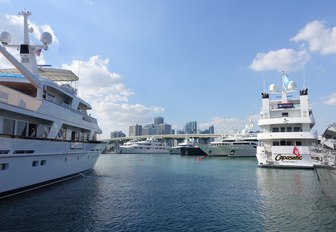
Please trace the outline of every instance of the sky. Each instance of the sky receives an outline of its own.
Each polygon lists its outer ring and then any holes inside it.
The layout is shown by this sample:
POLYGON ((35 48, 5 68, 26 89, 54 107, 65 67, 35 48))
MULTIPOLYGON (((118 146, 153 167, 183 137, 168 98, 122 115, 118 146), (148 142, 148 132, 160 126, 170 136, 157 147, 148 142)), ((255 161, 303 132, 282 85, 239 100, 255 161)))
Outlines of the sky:
MULTIPOLYGON (((253 121, 255 130, 259 129, 258 120, 261 103, 261 94, 271 83, 279 83, 282 69, 286 72, 290 80, 296 81, 299 88, 307 87, 316 123, 314 129, 321 135, 328 125, 336 121, 336 1, 276 0, 88 0, 57 1, 51 0, 38 1, 34 0, 0 0, 0 31, 9 31, 12 35, 13 41, 21 42, 22 28, 22 18, 18 17, 18 12, 25 10, 33 12, 29 19, 29 25, 34 28, 32 42, 39 43, 39 35, 46 30, 53 35, 53 42, 49 47, 38 59, 39 64, 50 64, 54 67, 70 69, 79 76, 78 95, 91 104, 93 109, 90 113, 97 118, 103 133, 100 138, 109 138, 111 131, 122 131, 128 135, 128 125, 153 123, 154 117, 161 116, 176 129, 182 129, 186 122, 197 121, 199 129, 207 129, 210 125, 214 125, 216 133, 221 134, 243 129, 249 120, 253 121)), ((1 55, 0 60, 0 69, 8 66, 1 55)))

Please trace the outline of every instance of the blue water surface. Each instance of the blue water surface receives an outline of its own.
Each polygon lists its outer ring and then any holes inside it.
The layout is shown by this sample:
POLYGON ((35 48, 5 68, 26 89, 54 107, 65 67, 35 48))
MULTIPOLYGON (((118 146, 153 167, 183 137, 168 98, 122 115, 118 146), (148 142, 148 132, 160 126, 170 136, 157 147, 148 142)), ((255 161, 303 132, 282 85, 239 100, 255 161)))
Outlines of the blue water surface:
POLYGON ((174 155, 149 155, 105 154, 100 156, 93 172, 83 177, 0 201, 0 231, 334 231, 336 227, 336 208, 331 206, 327 198, 323 195, 316 176, 313 170, 266 169, 257 167, 257 162, 255 158, 232 159, 228 158, 205 158, 198 161, 196 157, 182 157, 174 155))

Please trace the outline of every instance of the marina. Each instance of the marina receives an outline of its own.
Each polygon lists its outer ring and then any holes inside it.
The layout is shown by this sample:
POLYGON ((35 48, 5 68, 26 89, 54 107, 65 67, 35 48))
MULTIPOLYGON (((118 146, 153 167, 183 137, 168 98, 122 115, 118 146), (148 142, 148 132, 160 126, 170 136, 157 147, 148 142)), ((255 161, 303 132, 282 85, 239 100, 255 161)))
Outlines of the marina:
MULTIPOLYGON (((322 57, 335 55, 336 38, 332 33, 336 28, 328 25, 326 20, 333 22, 335 4, 305 3, 306 10, 296 19, 302 3, 270 3, 264 9, 264 2, 209 2, 145 1, 130 7, 128 2, 63 2, 56 3, 35 3, 31 5, 38 17, 25 10, 16 15, 1 13, 0 44, 0 213, 0 231, 112 231, 121 232, 156 231, 335 231, 336 224, 336 97, 333 59, 322 57), (281 20, 274 20, 274 8, 285 13, 281 20), (326 125, 324 133, 318 133, 326 125), (243 128, 245 120, 250 122, 243 128)), ((20 4, 13 1, 0 2, 10 10, 20 4)))
POLYGON ((65 231, 70 229, 74 231, 333 231, 336 225, 335 209, 323 193, 317 178, 313 170, 297 169, 263 169, 256 166, 256 158, 229 159, 224 157, 208 158, 197 161, 196 157, 180 156, 161 154, 142 154, 138 155, 116 154, 104 154, 99 157, 93 172, 80 178, 3 200, 0 205, 1 215, 1 229, 5 231, 65 231))

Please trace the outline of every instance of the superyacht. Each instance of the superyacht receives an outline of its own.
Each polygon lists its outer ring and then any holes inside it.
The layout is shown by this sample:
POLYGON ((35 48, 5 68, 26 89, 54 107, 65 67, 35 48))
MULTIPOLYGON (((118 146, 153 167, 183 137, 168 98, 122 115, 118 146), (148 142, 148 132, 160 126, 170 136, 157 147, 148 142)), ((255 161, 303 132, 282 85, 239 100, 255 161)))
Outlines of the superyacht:
POLYGON ((159 141, 153 138, 149 138, 143 141, 133 140, 127 142, 123 145, 121 146, 117 149, 117 153, 132 154, 168 154, 170 149, 170 148, 165 142, 159 141))
POLYGON ((247 124, 241 133, 235 133, 226 137, 222 138, 221 141, 214 141, 209 144, 205 145, 199 145, 202 150, 210 157, 220 156, 225 157, 256 157, 257 137, 256 133, 251 131, 252 126, 247 124))
POLYGON ((47 67, 37 65, 36 56, 43 50, 47 50, 52 41, 52 35, 47 32, 42 33, 41 38, 42 45, 31 45, 29 35, 34 30, 28 27, 28 18, 32 12, 25 11, 18 14, 23 17, 24 31, 23 43, 18 45, 11 44, 11 34, 5 31, 0 34, 0 53, 15 67, 0 70, 0 195, 0 199, 81 175, 86 172, 92 170, 100 154, 105 147, 105 143, 98 141, 97 137, 101 132, 96 119, 87 113, 91 108, 90 104, 77 96, 77 90, 70 85, 79 79, 72 71, 47 67), (20 62, 9 51, 13 48, 19 52, 20 62))
POLYGON ((181 155, 181 148, 189 147, 193 147, 197 146, 195 144, 195 139, 191 138, 187 138, 182 142, 177 144, 177 146, 174 146, 170 148, 170 154, 175 155, 181 155))
POLYGON ((313 164, 316 160, 312 159, 310 150, 313 145, 317 143, 317 134, 311 131, 315 123, 311 106, 308 100, 308 89, 304 88, 303 90, 297 91, 296 84, 294 81, 289 81, 287 76, 283 71, 282 76, 282 88, 279 92, 275 84, 271 84, 268 92, 262 92, 262 105, 260 113, 260 118, 258 124, 262 128, 262 132, 257 135, 258 141, 257 152, 256 156, 260 167, 272 167, 295 168, 313 168, 313 164))

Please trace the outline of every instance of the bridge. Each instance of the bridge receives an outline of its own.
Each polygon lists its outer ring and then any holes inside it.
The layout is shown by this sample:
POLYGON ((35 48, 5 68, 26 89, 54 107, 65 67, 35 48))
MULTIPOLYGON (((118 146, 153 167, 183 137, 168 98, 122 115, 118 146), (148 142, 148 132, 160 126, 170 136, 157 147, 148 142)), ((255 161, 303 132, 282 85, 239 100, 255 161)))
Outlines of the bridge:
POLYGON ((187 138, 202 139, 216 138, 223 137, 223 135, 221 134, 164 134, 160 135, 145 135, 139 136, 123 137, 119 137, 107 139, 104 141, 115 142, 121 142, 128 141, 134 139, 143 140, 148 138, 152 138, 160 140, 164 139, 168 139, 183 140, 187 138))

